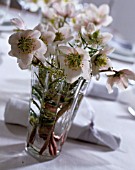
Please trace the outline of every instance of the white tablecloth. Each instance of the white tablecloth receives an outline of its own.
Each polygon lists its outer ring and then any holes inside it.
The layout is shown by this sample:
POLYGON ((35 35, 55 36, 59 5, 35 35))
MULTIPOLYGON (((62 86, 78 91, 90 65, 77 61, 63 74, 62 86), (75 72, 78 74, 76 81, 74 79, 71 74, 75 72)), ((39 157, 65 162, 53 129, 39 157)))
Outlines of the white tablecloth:
MULTIPOLYGON (((88 98, 87 102, 91 104, 95 110, 95 120, 96 126, 98 126, 120 136, 121 140, 120 148, 114 151, 112 151, 105 147, 73 140, 68 139, 64 145, 61 155, 55 159, 51 161, 40 163, 36 160, 27 154, 24 150, 24 145, 26 134, 26 128, 14 125, 4 124, 4 113, 5 105, 9 98, 16 96, 24 95, 30 91, 30 71, 23 71, 19 69, 16 63, 16 59, 8 56, 9 46, 7 42, 8 34, 3 34, 4 38, 0 38, 0 59, 1 63, 0 68, 0 170, 46 170, 90 170, 135 170, 135 137, 134 133, 135 129, 135 121, 130 115, 127 110, 127 106, 119 103, 115 101, 109 101, 101 99, 88 98)), ((124 67, 122 63, 119 63, 120 68, 124 67)), ((131 67, 128 64, 127 67, 131 67)))

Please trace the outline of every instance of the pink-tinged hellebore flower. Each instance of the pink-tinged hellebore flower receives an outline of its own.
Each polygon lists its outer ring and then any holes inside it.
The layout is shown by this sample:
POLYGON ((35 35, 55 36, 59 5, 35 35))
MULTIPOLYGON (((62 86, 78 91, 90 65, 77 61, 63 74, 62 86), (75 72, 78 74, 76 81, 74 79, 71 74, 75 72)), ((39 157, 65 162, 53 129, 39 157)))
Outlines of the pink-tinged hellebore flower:
POLYGON ((130 70, 126 69, 121 70, 114 73, 116 74, 110 75, 108 77, 108 78, 106 86, 108 90, 109 93, 112 93, 113 91, 112 87, 113 87, 114 84, 116 84, 119 88, 123 90, 127 88, 128 86, 128 79, 135 80, 135 73, 130 70))
POLYGON ((29 64, 30 66, 34 57, 35 57, 41 61, 41 62, 45 62, 44 55, 47 49, 46 45, 39 39, 41 35, 41 33, 37 30, 25 30, 12 34, 9 38, 9 43, 11 46, 11 50, 8 54, 19 59, 18 61, 19 65, 22 69, 24 69, 28 68, 29 64))
POLYGON ((110 10, 108 5, 106 4, 102 4, 104 5, 99 6, 99 8, 94 5, 95 4, 90 4, 86 11, 87 16, 89 16, 89 20, 95 24, 96 26, 100 28, 101 26, 105 26, 105 27, 109 25, 112 21, 113 20, 111 16, 109 16, 109 14, 110 10))
POLYGON ((81 13, 77 14, 72 20, 72 24, 75 31, 77 32, 81 31, 82 27, 88 27, 86 26, 90 23, 86 15, 87 14, 81 13))
POLYGON ((50 21, 55 21, 57 17, 56 11, 52 8, 50 8, 47 6, 45 6, 42 10, 42 15, 46 18, 52 20, 50 21))
POLYGON ((100 45, 104 45, 108 43, 106 42, 109 42, 112 38, 113 37, 112 34, 106 32, 102 33, 98 30, 96 30, 96 28, 94 24, 93 23, 89 23, 86 27, 83 27, 82 31, 82 35, 86 42, 87 42, 94 47, 95 46, 100 45))
POLYGON ((40 31, 41 33, 40 39, 42 40, 47 47, 47 50, 45 56, 47 57, 51 55, 49 54, 54 54, 55 52, 55 46, 52 45, 54 40, 55 40, 56 35, 55 34, 54 32, 50 31, 47 30, 47 28, 46 30, 42 24, 37 25, 34 29, 40 31))
POLYGON ((49 25, 47 31, 50 31, 54 33, 55 35, 54 44, 62 44, 70 41, 73 37, 71 34, 71 30, 69 26, 67 26, 67 25, 62 27, 58 29, 56 29, 51 25, 49 25))
POLYGON ((41 35, 40 38, 46 45, 51 44, 54 40, 56 36, 54 32, 46 30, 42 24, 37 25, 34 29, 35 30, 36 30, 40 31, 41 35))
POLYGON ((106 56, 109 54, 112 52, 113 52, 114 49, 109 47, 105 47, 105 48, 99 51, 99 53, 95 54, 91 59, 92 69, 92 73, 95 77, 96 75, 97 81, 100 77, 100 76, 99 74, 101 70, 106 70, 112 67, 111 60, 106 56))
POLYGON ((72 3, 54 3, 53 6, 54 10, 55 9, 57 14, 63 17, 73 18, 76 14, 75 11, 75 5, 72 3))
POLYGON ((83 30, 84 34, 91 34, 95 32, 96 30, 96 28, 94 24, 92 23, 87 24, 89 25, 83 26, 82 32, 83 30))
POLYGON ((75 48, 64 46, 60 46, 59 48, 61 55, 59 57, 60 66, 64 71, 65 77, 66 75, 67 82, 72 83, 80 77, 82 76, 83 77, 87 80, 90 79, 90 69, 89 56, 87 52, 80 48, 75 48))

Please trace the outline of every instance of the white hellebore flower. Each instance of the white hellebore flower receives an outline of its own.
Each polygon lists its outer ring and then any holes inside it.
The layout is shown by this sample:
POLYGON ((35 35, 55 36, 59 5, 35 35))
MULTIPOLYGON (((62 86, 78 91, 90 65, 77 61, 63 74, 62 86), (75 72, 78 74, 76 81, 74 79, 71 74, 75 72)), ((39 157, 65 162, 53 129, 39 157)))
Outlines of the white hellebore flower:
POLYGON ((56 44, 62 44, 67 42, 71 40, 73 37, 71 34, 71 30, 69 26, 64 26, 58 29, 59 30, 56 29, 51 25, 50 24, 47 31, 51 31, 51 32, 55 33, 55 37, 54 42, 56 44))
POLYGON ((90 4, 86 11, 87 16, 89 16, 89 20, 95 24, 96 26, 100 28, 102 26, 108 26, 112 21, 113 20, 111 16, 109 16, 109 14, 110 10, 108 5, 106 4, 102 4, 104 5, 99 6, 99 8, 94 5, 95 4, 90 4))
POLYGON ((107 84, 106 86, 108 90, 109 93, 113 92, 113 89, 112 88, 115 83, 119 88, 121 88, 123 90, 127 88, 128 86, 128 79, 135 80, 135 73, 127 69, 125 69, 115 72, 115 74, 108 76, 107 84))
POLYGON ((40 31, 41 35, 40 38, 46 45, 51 44, 54 40, 56 36, 54 32, 46 30, 42 24, 37 25, 34 29, 35 30, 36 30, 40 31))
POLYGON ((105 45, 106 44, 112 39, 113 35, 107 32, 102 33, 98 30, 96 30, 95 25, 92 23, 90 23, 86 26, 88 27, 82 27, 85 29, 82 29, 82 34, 85 40, 86 41, 93 46, 101 45, 105 45))
POLYGON ((75 10, 75 5, 72 3, 55 3, 54 2, 53 7, 56 11, 57 14, 61 16, 67 18, 65 17, 72 18, 76 15, 75 10))
POLYGON ((10 50, 9 55, 13 56, 17 58, 18 58, 18 62, 20 67, 23 69, 24 69, 28 68, 30 64, 31 64, 34 57, 38 59, 42 62, 44 62, 44 55, 47 49, 46 45, 39 39, 41 35, 41 33, 37 30, 25 30, 12 34, 9 38, 9 43, 11 46, 11 52, 10 50))
POLYGON ((56 35, 55 34, 54 32, 50 31, 47 30, 47 28, 46 30, 42 24, 37 25, 34 29, 35 30, 37 30, 41 32, 41 34, 40 38, 44 43, 47 47, 47 50, 45 56, 47 57, 51 55, 49 54, 54 54, 55 52, 55 46, 52 45, 54 40, 55 40, 56 35))
POLYGON ((78 14, 73 18, 72 23, 74 30, 77 32, 81 31, 82 26, 83 27, 86 27, 87 26, 89 22, 87 17, 85 13, 80 13, 78 14))
POLYGON ((72 83, 80 77, 82 76, 84 78, 88 80, 89 78, 90 80, 90 69, 89 56, 87 52, 80 48, 75 48, 64 46, 60 46, 59 49, 61 53, 60 57, 59 55, 59 60, 61 69, 63 69, 67 79, 67 82, 72 83))
POLYGON ((44 17, 53 21, 55 21, 55 20, 57 17, 56 11, 52 8, 51 7, 49 8, 48 6, 44 6, 44 8, 42 10, 42 14, 44 17))
POLYGON ((96 30, 96 28, 94 24, 92 23, 87 24, 89 25, 84 26, 82 30, 84 31, 84 34, 91 34, 95 32, 96 30))
POLYGON ((109 47, 105 47, 104 49, 100 50, 100 52, 96 54, 91 58, 92 70, 92 75, 96 76, 97 79, 101 78, 100 77, 99 73, 101 70, 105 70, 110 68, 112 67, 111 60, 106 56, 109 54, 112 52, 113 52, 114 49, 109 47))

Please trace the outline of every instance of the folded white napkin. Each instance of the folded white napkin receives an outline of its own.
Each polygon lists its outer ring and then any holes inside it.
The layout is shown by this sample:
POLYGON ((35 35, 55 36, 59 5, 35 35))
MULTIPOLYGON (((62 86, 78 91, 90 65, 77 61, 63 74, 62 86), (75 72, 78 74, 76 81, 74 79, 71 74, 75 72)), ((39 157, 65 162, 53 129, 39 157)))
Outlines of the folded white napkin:
POLYGON ((5 109, 4 118, 6 123, 16 124, 24 126, 27 126, 28 120, 29 104, 30 103, 26 100, 23 100, 19 98, 12 98, 10 99, 9 99, 6 105, 5 109))
MULTIPOLYGON (((120 143, 120 138, 104 130, 98 129, 95 126, 93 120, 93 114, 94 110, 93 109, 89 104, 89 107, 86 101, 85 102, 86 99, 84 98, 79 109, 75 118, 73 122, 70 130, 68 134, 68 137, 88 142, 106 146, 113 150, 117 149, 119 147, 120 143)), ((12 98, 7 102, 4 117, 5 115, 5 122, 8 123, 16 124, 24 126, 27 126, 28 116, 28 112, 29 106, 28 101, 25 101, 20 99, 14 98, 12 98)))
POLYGON ((118 36, 114 36, 110 42, 108 43, 112 46, 110 47, 114 47, 115 49, 115 51, 114 52, 123 56, 123 57, 132 56, 134 53, 134 45, 118 36))
POLYGON ((105 84, 104 82, 100 83, 96 81, 97 82, 90 82, 87 89, 85 96, 90 96, 100 98, 107 100, 116 100, 118 96, 118 90, 115 86, 113 89, 113 93, 111 93, 109 94, 105 84))

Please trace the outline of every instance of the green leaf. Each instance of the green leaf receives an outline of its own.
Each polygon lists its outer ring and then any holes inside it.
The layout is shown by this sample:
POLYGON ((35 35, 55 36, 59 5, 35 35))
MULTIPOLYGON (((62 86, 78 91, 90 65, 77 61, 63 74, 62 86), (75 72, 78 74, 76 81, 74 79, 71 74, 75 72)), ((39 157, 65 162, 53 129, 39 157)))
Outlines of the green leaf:
POLYGON ((40 107, 37 102, 33 99, 32 98, 33 105, 34 103, 39 110, 40 110, 40 107))
POLYGON ((33 86, 32 87, 32 93, 36 98, 37 96, 37 98, 40 102, 41 104, 42 94, 42 89, 37 88, 39 87, 33 86))
POLYGON ((36 76, 39 81, 40 85, 44 88, 44 85, 40 78, 37 74, 36 72, 35 74, 36 76))
POLYGON ((30 109, 30 116, 35 116, 33 117, 37 118, 37 114, 35 112, 31 107, 30 109))

